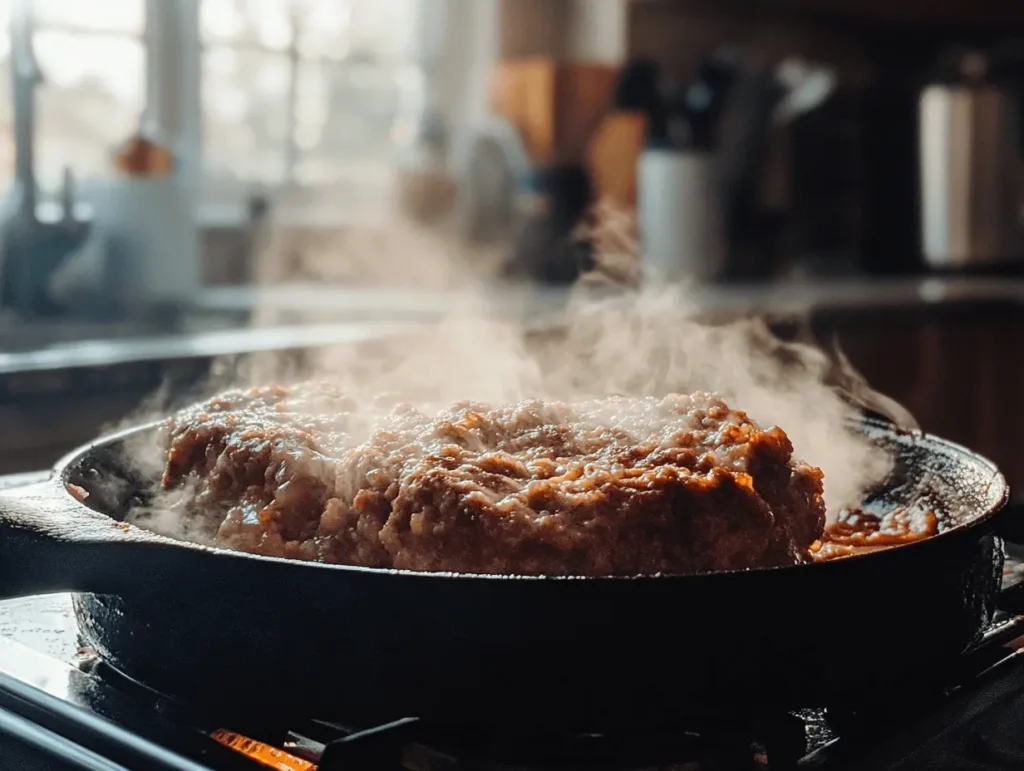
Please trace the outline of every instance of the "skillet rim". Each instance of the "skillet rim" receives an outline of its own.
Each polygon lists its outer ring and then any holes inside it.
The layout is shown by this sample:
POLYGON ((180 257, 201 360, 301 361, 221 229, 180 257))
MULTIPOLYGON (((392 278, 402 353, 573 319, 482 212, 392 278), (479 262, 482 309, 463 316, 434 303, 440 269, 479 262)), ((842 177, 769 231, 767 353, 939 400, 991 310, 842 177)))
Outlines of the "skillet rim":
MULTIPOLYGON (((325 563, 257 554, 191 542, 162 535, 127 522, 117 529, 137 542, 168 545, 218 557, 366 575, 404 577, 408 579, 455 579, 482 582, 552 582, 615 584, 630 582, 709 579, 800 570, 835 570, 870 559, 878 560, 895 552, 926 547, 940 539, 953 537, 986 524, 1002 510, 1009 500, 1010 488, 1006 478, 993 461, 963 445, 919 429, 902 429, 888 421, 869 416, 848 420, 849 425, 924 442, 936 449, 941 448, 948 454, 969 458, 992 472, 986 491, 996 484, 1000 487, 998 498, 984 511, 953 527, 921 540, 824 561, 771 567, 756 567, 733 570, 686 574, 667 573, 603 576, 559 576, 416 571, 325 563)), ((53 492, 64 495, 66 504, 75 507, 78 513, 96 521, 121 522, 79 500, 68 488, 71 470, 88 466, 80 462, 98 448, 111 446, 132 437, 155 431, 166 425, 165 419, 121 430, 95 439, 67 453, 54 464, 47 483, 59 488, 53 492)))

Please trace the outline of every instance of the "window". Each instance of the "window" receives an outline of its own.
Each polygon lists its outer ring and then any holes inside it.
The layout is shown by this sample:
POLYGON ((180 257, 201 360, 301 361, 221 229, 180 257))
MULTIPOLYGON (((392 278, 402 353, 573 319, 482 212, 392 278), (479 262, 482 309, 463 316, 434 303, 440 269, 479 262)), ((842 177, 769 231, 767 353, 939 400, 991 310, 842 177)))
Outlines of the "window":
MULTIPOLYGON (((35 0, 34 52, 44 82, 36 89, 35 161, 37 181, 44 191, 58 188, 65 167, 70 167, 78 178, 110 173, 112 149, 136 130, 144 105, 145 75, 144 0, 105 0, 101 3, 35 0)), ((10 18, 14 0, 0 0, 0 135, 0 189, 10 184, 14 174, 14 123, 11 62, 10 18)))
MULTIPOLYGON (((402 102, 422 96, 423 83, 415 52, 420 0, 198 0, 203 173, 215 201, 220 190, 234 195, 240 184, 326 186, 379 179, 389 165, 391 125, 402 102)), ((37 179, 44 192, 58 189, 66 166, 81 180, 110 174, 112 150, 137 129, 146 103, 146 0, 34 0, 34 51, 44 81, 36 90, 35 158, 37 179)), ((0 196, 14 176, 14 118, 12 86, 10 16, 17 0, 0 0, 0 141, 0 196)), ((195 54, 186 42, 180 53, 186 58, 195 54)), ((183 31, 193 42, 194 27, 183 31)))
POLYGON ((202 47, 203 155, 206 177, 213 183, 232 180, 246 183, 322 185, 379 177, 388 164, 390 128, 402 98, 420 88, 420 77, 413 63, 413 43, 419 0, 201 0, 200 30, 202 47))

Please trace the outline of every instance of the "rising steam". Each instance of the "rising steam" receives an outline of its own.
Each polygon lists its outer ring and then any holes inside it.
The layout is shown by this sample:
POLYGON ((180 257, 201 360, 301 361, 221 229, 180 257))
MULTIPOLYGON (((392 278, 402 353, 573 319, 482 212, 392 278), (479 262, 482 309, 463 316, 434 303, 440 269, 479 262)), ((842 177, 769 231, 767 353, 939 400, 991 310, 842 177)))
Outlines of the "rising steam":
MULTIPOLYGON (((779 425, 789 434, 798 457, 825 471, 825 494, 830 513, 859 502, 866 488, 882 479, 888 470, 888 456, 850 430, 848 421, 859 413, 855 404, 827 380, 834 364, 821 350, 809 345, 779 342, 760 319, 746 319, 718 325, 698 320, 694 313, 695 303, 685 288, 642 286, 625 295, 603 298, 582 294, 572 299, 559 328, 549 332, 532 331, 528 324, 490 317, 478 303, 458 309, 429 331, 406 340, 379 345, 373 352, 326 352, 316 367, 317 374, 340 384, 361 403, 377 410, 383 402, 410 402, 426 412, 462 399, 498 403, 534 398, 574 401, 612 395, 657 396, 673 392, 713 391, 722 395, 731 406, 745 411, 762 426, 779 425)), ((644 425, 631 427, 638 437, 644 436, 644 425)))
MULTIPOLYGON (((832 518, 842 506, 859 504, 866 489, 884 477, 891 461, 883 452, 849 430, 848 421, 858 413, 858 402, 835 383, 836 358, 811 345, 781 343, 760 320, 745 319, 724 324, 701 321, 692 290, 644 279, 639 270, 636 249, 620 219, 605 217, 605 229, 589 233, 601 247, 593 271, 558 311, 557 322, 541 321, 535 308, 524 302, 516 313, 506 299, 498 309, 495 292, 474 281, 464 253, 459 258, 460 271, 451 271, 450 241, 433 234, 415 250, 399 254, 382 246, 373 259, 376 272, 402 276, 404 263, 415 262, 418 276, 437 264, 436 274, 460 285, 460 302, 438 322, 424 326, 415 335, 358 346, 343 346, 323 352, 306 372, 289 372, 287 379, 302 377, 326 378, 341 387, 361 407, 367 432, 392 404, 408 402, 428 413, 462 399, 498 403, 534 398, 572 401, 612 395, 657 396, 672 392, 710 391, 720 393, 733 408, 744 410, 762 426, 780 425, 793 441, 796 457, 825 471, 825 500, 832 518), (616 291, 594 291, 594 284, 616 285, 616 291)), ((272 371, 262 368, 254 379, 266 383, 272 371)), ((646 427, 637 424, 633 429, 640 438, 646 427)), ((408 248, 407 230, 400 241, 408 248)))

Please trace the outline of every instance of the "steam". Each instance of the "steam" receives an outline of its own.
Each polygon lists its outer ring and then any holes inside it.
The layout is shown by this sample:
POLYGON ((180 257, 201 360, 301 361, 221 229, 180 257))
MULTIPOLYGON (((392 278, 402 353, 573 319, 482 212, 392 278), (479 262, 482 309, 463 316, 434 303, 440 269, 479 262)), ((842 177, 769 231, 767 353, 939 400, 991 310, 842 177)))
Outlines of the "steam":
MULTIPOLYGON (((429 413, 453 402, 465 400, 499 403, 534 398, 576 401, 613 395, 658 396, 673 392, 711 391, 721 394, 733 408, 744 410, 762 426, 778 425, 789 434, 797 457, 824 470, 826 503, 832 519, 842 507, 860 504, 866 490, 884 478, 891 465, 890 457, 848 427, 866 407, 906 425, 914 420, 901 406, 873 391, 837 348, 831 356, 814 344, 780 341, 762 320, 753 317, 716 324, 702 317, 697 287, 670 286, 642 273, 632 219, 609 207, 600 207, 577 234, 597 245, 593 270, 577 286, 565 307, 543 319, 528 302, 511 313, 496 311, 496 292, 483 283, 467 287, 460 304, 417 336, 360 349, 338 349, 326 352, 315 362, 311 375, 334 381, 370 412, 396 402, 408 402, 429 413)), ((415 255, 420 268, 435 261, 450 265, 441 253, 424 254, 422 250, 415 255)), ((645 427, 637 424, 635 433, 642 437, 645 427)), ((469 282, 462 272, 463 290, 469 282)))
MULTIPOLYGON (((711 391, 722 395, 732 408, 745 411, 763 427, 778 425, 790 436, 797 458, 824 470, 826 503, 832 520, 844 506, 859 505, 866 490, 883 479, 892 463, 887 455, 848 427, 871 391, 845 360, 830 356, 814 345, 782 342, 757 318, 715 324, 701 317, 695 288, 665 285, 641 274, 628 220, 605 214, 587 233, 600 246, 594 269, 559 307, 547 307, 549 318, 541 318, 532 294, 513 295, 481 280, 462 251, 458 260, 451 258, 452 240, 432 232, 413 250, 401 254, 380 245, 375 270, 401 276, 401 265, 415 261, 418 275, 432 273, 460 286, 460 301, 435 322, 423 326, 417 334, 360 345, 341 346, 322 352, 302 371, 291 369, 284 378, 272 367, 258 366, 247 375, 231 369, 231 379, 220 373, 215 387, 317 377, 331 382, 357 403, 363 429, 351 435, 353 443, 365 436, 394 404, 409 403, 429 414, 463 399, 500 404, 530 398, 576 401, 613 395, 658 396, 673 392, 711 391)), ((150 471, 154 461, 135 448, 136 456, 150 471)), ((646 427, 639 423, 631 428, 642 437, 646 427)), ((181 510, 181 499, 163 514, 181 510)), ((408 230, 404 230, 400 243, 409 246, 408 230)))
MULTIPOLYGON (((699 319, 693 295, 685 288, 647 285, 621 295, 602 297, 583 292, 572 298, 559 327, 541 332, 524 320, 514 321, 489 316, 481 300, 456 310, 437 325, 411 339, 379 346, 374 352, 326 352, 315 368, 317 375, 337 383, 368 410, 379 409, 382 403, 408 402, 429 413, 438 407, 462 400, 502 403, 531 398, 577 401, 614 395, 647 396, 704 391, 720 393, 733 408, 744 410, 762 426, 780 425, 792 440, 797 457, 824 470, 826 503, 833 517, 844 506, 858 505, 866 489, 883 478, 889 468, 889 456, 850 430, 849 421, 860 413, 854 401, 828 381, 835 363, 820 349, 810 345, 780 342, 759 318, 715 324, 699 319)), ((644 425, 630 427, 639 438, 645 434, 644 425)))

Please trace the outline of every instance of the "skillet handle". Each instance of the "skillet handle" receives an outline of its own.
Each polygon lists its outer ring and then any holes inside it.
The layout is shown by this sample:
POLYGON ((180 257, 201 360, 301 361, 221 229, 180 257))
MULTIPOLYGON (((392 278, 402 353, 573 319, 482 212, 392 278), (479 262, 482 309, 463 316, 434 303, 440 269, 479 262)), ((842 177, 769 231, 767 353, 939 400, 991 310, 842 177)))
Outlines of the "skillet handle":
POLYGON ((1007 543, 1017 546, 1019 550, 1024 551, 1024 497, 1016 495, 1011 495, 1010 499, 1002 509, 996 514, 995 525, 997 534, 1007 543))
POLYGON ((998 604, 1001 609, 1015 613, 1024 613, 1024 499, 1014 495, 1003 509, 996 515, 995 522, 996 533, 1004 540, 1006 551, 1006 569, 1004 570, 1003 585, 998 604))
POLYGON ((172 541, 103 516, 77 501, 55 476, 44 482, 0 491, 0 597, 6 598, 65 591, 82 591, 102 593, 117 593, 118 588, 139 584, 172 568, 166 558, 187 550, 175 545, 172 541))

